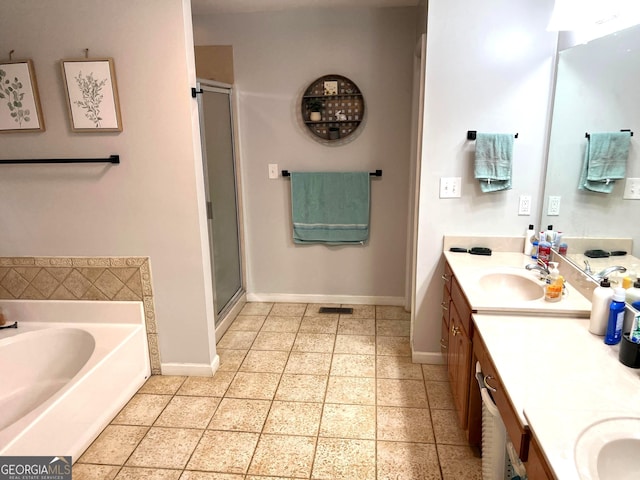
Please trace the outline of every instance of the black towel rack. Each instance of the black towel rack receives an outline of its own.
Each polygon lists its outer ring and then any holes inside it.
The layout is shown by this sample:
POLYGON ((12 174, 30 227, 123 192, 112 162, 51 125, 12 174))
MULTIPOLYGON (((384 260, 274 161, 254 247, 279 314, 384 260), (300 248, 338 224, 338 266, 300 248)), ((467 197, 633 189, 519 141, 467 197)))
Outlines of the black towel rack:
MULTIPOLYGON (((378 169, 379 170, 375 170, 375 172, 369 172, 370 177, 371 176, 380 177, 382 176, 382 170, 378 169)), ((281 173, 282 177, 290 177, 290 172, 287 170, 282 170, 281 173)))
MULTIPOLYGON (((629 132, 630 134, 630 136, 632 136, 634 135, 632 130, 628 129, 621 129, 620 132, 629 132)), ((585 138, 590 139, 590 133, 586 132, 588 133, 585 133, 585 138)))
POLYGON ((118 164, 120 163, 120 159, 119 155, 112 155, 107 158, 68 158, 46 159, 22 159, 0 160, 0 164, 56 164, 79 163, 107 163, 118 164))
MULTIPOLYGON (((467 140, 476 140, 477 136, 477 131, 476 131, 471 130, 467 131, 467 140)), ((515 133, 514 138, 518 138, 518 133, 515 133)))

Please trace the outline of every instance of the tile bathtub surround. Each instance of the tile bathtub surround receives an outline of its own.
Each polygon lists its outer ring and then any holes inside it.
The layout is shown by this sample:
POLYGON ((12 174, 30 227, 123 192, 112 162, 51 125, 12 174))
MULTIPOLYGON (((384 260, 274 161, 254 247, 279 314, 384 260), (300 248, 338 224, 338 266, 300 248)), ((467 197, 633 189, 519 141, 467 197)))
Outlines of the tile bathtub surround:
POLYGON ((152 374, 160 374, 161 370, 149 258, 145 257, 0 257, 0 299, 51 300, 139 301, 143 301, 151 368, 152 374))
POLYGON ((222 367, 213 378, 195 377, 152 376, 74 465, 74 479, 108 479, 245 480, 288 479, 347 480, 481 479, 481 462, 466 444, 465 433, 458 428, 445 366, 411 364, 408 314, 398 307, 355 306, 354 315, 319 314, 317 304, 248 303, 218 344, 222 367))

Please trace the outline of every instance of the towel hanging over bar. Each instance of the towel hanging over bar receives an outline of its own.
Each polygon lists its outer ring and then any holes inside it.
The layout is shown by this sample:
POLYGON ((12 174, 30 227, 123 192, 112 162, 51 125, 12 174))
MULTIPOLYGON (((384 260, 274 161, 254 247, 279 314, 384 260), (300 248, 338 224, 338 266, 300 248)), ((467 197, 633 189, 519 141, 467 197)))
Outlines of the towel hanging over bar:
MULTIPOLYGON (((471 130, 467 131, 467 140, 476 140, 477 136, 477 131, 476 131, 471 130)), ((514 138, 518 138, 518 133, 514 133, 514 138)))
MULTIPOLYGON (((376 172, 369 172, 370 177, 371 176, 380 177, 382 176, 382 170, 378 169, 374 171, 376 172)), ((290 177, 290 172, 287 170, 282 170, 281 173, 282 177, 290 177)))
MULTIPOLYGON (((631 137, 632 136, 634 135, 634 134, 632 130, 628 129, 621 129, 620 132, 629 132, 631 137)), ((585 138, 590 139, 590 133, 586 132, 588 133, 585 133, 585 138)))

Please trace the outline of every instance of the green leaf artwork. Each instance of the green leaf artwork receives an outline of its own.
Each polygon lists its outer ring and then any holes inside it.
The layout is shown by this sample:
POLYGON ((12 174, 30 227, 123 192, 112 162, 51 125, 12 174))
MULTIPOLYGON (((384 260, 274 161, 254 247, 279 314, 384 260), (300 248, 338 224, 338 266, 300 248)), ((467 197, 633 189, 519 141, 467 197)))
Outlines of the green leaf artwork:
POLYGON ((10 115, 21 128, 24 122, 28 122, 31 120, 29 109, 23 109, 23 105, 22 101, 26 93, 22 92, 23 84, 17 76, 12 79, 8 78, 6 71, 0 68, 0 99, 7 100, 6 103, 9 109, 10 115))
POLYGON ((107 82, 107 78, 100 80, 94 78, 93 73, 83 76, 82 70, 74 78, 82 95, 82 100, 72 102, 85 111, 85 117, 94 123, 95 128, 101 128, 100 106, 104 96, 101 90, 107 82))

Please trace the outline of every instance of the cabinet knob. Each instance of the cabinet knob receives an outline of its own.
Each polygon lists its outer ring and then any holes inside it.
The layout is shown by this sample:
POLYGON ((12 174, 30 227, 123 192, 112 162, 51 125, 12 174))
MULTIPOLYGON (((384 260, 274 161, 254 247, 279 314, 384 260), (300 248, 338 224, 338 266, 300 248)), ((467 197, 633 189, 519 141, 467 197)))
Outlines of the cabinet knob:
POLYGON ((448 282, 450 279, 450 277, 446 274, 442 274, 441 277, 443 281, 448 282))
POLYGON ((459 327, 452 325, 451 330, 452 335, 455 336, 459 333, 459 327))
POLYGON ((494 392, 498 391, 493 387, 488 384, 488 380, 493 380, 495 378, 490 375, 486 375, 488 376, 485 376, 483 382, 485 387, 491 391, 494 392))
POLYGON ((441 301, 441 305, 442 309, 446 311, 449 310, 448 305, 444 300, 442 303, 441 301))

